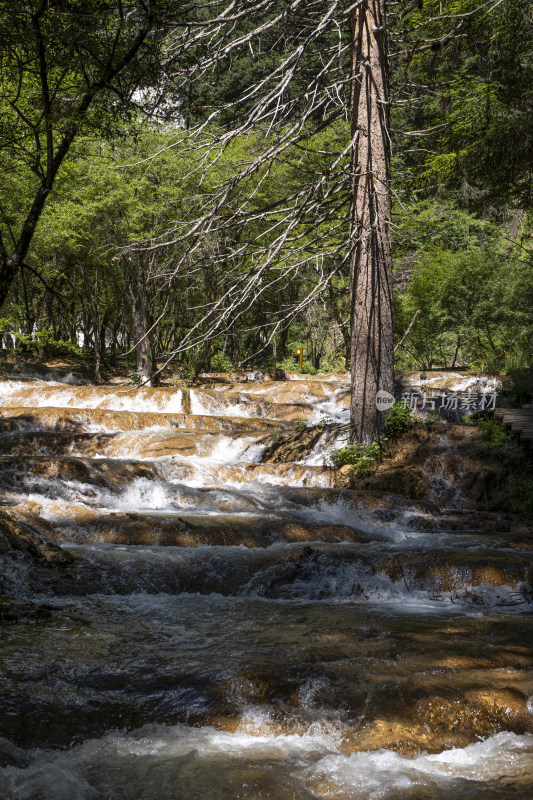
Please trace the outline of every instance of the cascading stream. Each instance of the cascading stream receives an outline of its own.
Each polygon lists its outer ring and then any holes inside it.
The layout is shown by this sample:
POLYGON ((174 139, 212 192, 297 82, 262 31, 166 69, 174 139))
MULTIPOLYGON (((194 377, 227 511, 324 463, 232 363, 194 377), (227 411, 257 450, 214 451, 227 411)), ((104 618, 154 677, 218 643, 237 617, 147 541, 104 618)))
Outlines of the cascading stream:
POLYGON ((24 554, 0 551, 2 592, 35 602, 41 613, 0 629, 0 793, 5 798, 248 800, 414 800, 472 798, 515 800, 533 795, 533 587, 530 540, 496 528, 451 530, 435 509, 398 497, 335 488, 335 474, 323 466, 326 449, 343 440, 330 423, 347 421, 349 399, 347 376, 294 376, 294 380, 211 384, 192 389, 77 386, 68 381, 5 380, 0 395, 0 485, 4 512, 68 554, 69 564, 34 569, 24 554), (307 454, 285 464, 263 460, 273 440, 297 423, 329 425, 307 454))

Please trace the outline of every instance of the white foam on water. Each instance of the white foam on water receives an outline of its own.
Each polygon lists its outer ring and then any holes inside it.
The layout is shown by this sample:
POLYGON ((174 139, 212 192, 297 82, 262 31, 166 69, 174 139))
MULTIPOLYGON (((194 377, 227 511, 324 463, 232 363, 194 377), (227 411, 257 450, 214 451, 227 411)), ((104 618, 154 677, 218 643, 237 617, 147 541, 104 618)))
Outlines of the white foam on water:
POLYGON ((239 391, 234 388, 227 390, 223 388, 206 390, 200 389, 190 391, 191 413, 201 415, 211 415, 228 417, 267 418, 283 419, 285 406, 289 405, 292 416, 298 415, 313 422, 317 422, 325 418, 344 421, 348 419, 348 397, 346 387, 328 388, 325 396, 320 383, 321 391, 315 391, 306 385, 301 392, 292 392, 287 390, 287 384, 282 384, 277 394, 276 389, 279 384, 275 384, 258 387, 250 392, 239 391))
POLYGON ((266 565, 254 574, 241 591, 243 595, 316 601, 321 600, 332 602, 369 603, 381 605, 391 605, 401 611, 419 611, 423 609, 442 612, 444 607, 450 610, 455 606, 464 609, 497 608, 522 610, 532 604, 526 602, 521 590, 522 586, 496 585, 482 582, 474 587, 465 580, 461 589, 440 592, 431 588, 431 580, 413 583, 407 567, 402 578, 394 580, 384 572, 374 572, 372 566, 358 557, 357 545, 342 543, 324 550, 315 547, 312 553, 292 562, 279 561, 266 565))
POLYGON ((501 379, 496 376, 470 374, 472 375, 466 375, 455 372, 443 372, 430 378, 431 373, 428 373, 428 377, 422 381, 419 376, 410 375, 406 376, 402 376, 402 384, 409 386, 427 386, 436 389, 442 388, 446 385, 448 391, 459 392, 473 391, 491 393, 501 391, 501 379))
POLYGON ((107 590, 116 590, 126 581, 130 591, 146 591, 148 577, 150 592, 156 586, 161 591, 179 595, 183 590, 202 595, 219 594, 229 597, 281 602, 340 604, 388 610, 394 615, 418 613, 479 615, 488 609, 520 613, 524 611, 523 599, 517 606, 519 587, 485 584, 474 586, 466 584, 456 591, 438 591, 432 588, 432 580, 412 582, 408 569, 405 576, 395 581, 384 572, 375 571, 358 553, 353 544, 315 545, 310 552, 293 543, 277 542, 266 547, 252 548, 241 545, 200 545, 193 547, 177 547, 158 545, 124 545, 93 543, 63 545, 75 551, 102 576, 107 590))
POLYGON ((235 437, 222 434, 211 435, 198 438, 198 454, 215 463, 228 464, 245 462, 250 463, 259 463, 267 444, 260 442, 264 435, 254 435, 235 437))
POLYGON ((409 798, 413 790, 427 787, 436 790, 438 794, 416 796, 446 798, 461 797, 461 785, 467 789, 463 782, 476 784, 481 794, 485 783, 504 777, 508 783, 528 773, 533 786, 533 736, 529 734, 519 735, 509 732, 503 732, 463 748, 456 748, 436 754, 423 753, 413 758, 406 757, 388 750, 381 750, 356 753, 349 755, 329 755, 319 761, 307 775, 311 781, 315 778, 329 779, 335 787, 335 798, 381 800, 390 796, 409 798))
MULTIPOLYGON (((440 385, 449 380, 458 381, 464 380, 465 376, 455 372, 448 372, 444 373, 440 373, 436 376, 430 377, 421 381, 419 376, 412 375, 402 376, 402 382, 411 385, 416 385, 418 386, 422 384, 432 386, 440 385)), ((476 380, 475 376, 468 376, 465 380, 476 380)))
MULTIPOLYGON (((409 519, 407 515, 396 518, 391 522, 384 522, 370 510, 360 509, 354 506, 354 501, 346 500, 342 496, 333 501, 322 497, 311 505, 298 505, 290 504, 286 507, 299 515, 302 521, 317 524, 336 524, 354 528, 368 534, 377 540, 393 544, 420 545, 425 543, 434 544, 438 534, 421 531, 408 527, 409 519)), ((445 533, 441 535, 449 539, 450 543, 456 542, 445 533)), ((286 508, 283 504, 280 511, 286 508)))
POLYGON ((122 493, 117 496, 110 495, 101 497, 104 506, 122 511, 136 511, 164 509, 169 509, 174 500, 174 494, 169 491, 170 487, 160 482, 148 480, 144 478, 134 480, 122 493))
POLYGON ((334 433, 332 438, 332 432, 326 429, 308 453, 300 460, 295 463, 313 466, 323 466, 327 461, 327 457, 329 452, 334 449, 339 449, 346 446, 349 440, 347 433, 334 433))
MULTIPOLYGON (((120 433, 102 446, 103 452, 92 457, 96 458, 109 458, 109 451, 116 460, 140 460, 151 463, 180 457, 187 459, 185 463, 190 464, 190 459, 197 458, 219 464, 230 464, 243 462, 252 463, 259 463, 267 445, 264 433, 234 436, 215 431, 197 431, 179 435, 179 431, 159 426, 120 433), (195 451, 194 456, 182 456, 179 452, 183 443, 195 451), (180 440, 173 455, 172 450, 173 440, 177 435, 180 440), (158 449, 171 451, 162 456, 158 456, 158 449)), ((71 454, 76 455, 76 444, 74 440, 71 454)), ((83 441, 80 451, 83 457, 83 441)))
MULTIPOLYGON (((161 510, 176 511, 181 505, 182 496, 178 488, 165 482, 143 478, 136 478, 120 492, 114 493, 104 487, 100 487, 77 481, 60 481, 39 477, 31 482, 39 486, 40 492, 29 492, 25 497, 22 507, 28 504, 38 510, 39 516, 50 522, 64 522, 69 525, 76 525, 76 508, 80 513, 80 518, 83 519, 83 512, 87 510, 104 513, 161 510)), ((191 503, 197 504, 193 497, 191 503)))
POLYGON ((62 384, 39 381, 24 382, 20 381, 4 381, 0 387, 0 406, 43 407, 92 409, 165 413, 178 413, 182 411, 182 390, 167 388, 155 389, 139 388, 86 386, 81 389, 67 389, 62 384))
POLYGON ((461 381, 453 382, 452 389, 455 392, 463 392, 471 390, 476 393, 486 393, 488 394, 501 391, 502 385, 500 379, 492 377, 486 378, 475 378, 474 376, 471 378, 466 378, 461 381))
POLYGON ((286 773, 289 765, 305 764, 315 753, 325 751, 328 742, 318 732, 301 735, 252 735, 244 733, 227 733, 210 727, 195 729, 181 725, 173 726, 151 725, 129 734, 112 734, 97 740, 90 740, 67 752, 51 753, 36 751, 31 764, 25 769, 10 767, 0 770, 0 788, 11 798, 38 798, 42 800, 91 800, 98 797, 142 798, 146 800, 162 800, 168 796, 182 800, 188 797, 235 800, 242 785, 228 786, 233 768, 244 770, 255 763, 261 772, 268 771, 270 761, 286 773), (220 782, 224 773, 228 773, 223 789, 220 782), (189 774, 191 765, 195 774, 189 774))
POLYGON ((285 370, 285 373, 289 381, 306 381, 313 382, 313 381, 330 383, 341 382, 345 383, 350 381, 350 373, 345 373, 341 372, 337 373, 319 373, 312 375, 297 373, 285 370))
POLYGON ((344 388, 340 388, 333 391, 329 398, 319 400, 313 404, 313 412, 309 422, 316 424, 324 420, 331 423, 345 424, 349 422, 350 415, 349 402, 349 398, 344 388))
POLYGON ((79 386, 88 384, 89 380, 74 372, 62 373, 55 370, 50 370, 44 374, 40 374, 28 367, 13 370, 13 378, 10 373, 10 379, 15 381, 19 380, 38 381, 46 382, 48 384, 66 384, 79 386))
POLYGON ((297 465, 293 468, 289 467, 281 472, 273 471, 247 475, 245 467, 241 468, 240 475, 237 468, 225 479, 225 484, 236 488, 259 489, 262 485, 274 486, 327 488, 332 486, 332 475, 326 471, 318 471, 302 468, 297 465))
MULTIPOLYGON (((154 510, 174 512, 178 509, 208 509, 215 512, 219 510, 237 512, 241 510, 282 511, 279 497, 270 486, 251 480, 219 481, 221 463, 196 457, 186 457, 161 460, 156 464, 166 481, 143 477, 136 478, 119 491, 112 491, 104 486, 73 480, 62 480, 54 478, 32 477, 20 508, 28 504, 38 507, 40 516, 50 521, 58 520, 72 515, 71 506, 106 512, 120 511, 127 512, 154 510), (176 464, 180 461, 190 468, 189 476, 176 478, 176 464), (207 491, 197 491, 204 488, 207 482, 214 486, 207 491)), ((286 507, 291 512, 306 507, 291 504, 286 507)), ((20 495, 6 495, 12 502, 21 501, 20 495)))
POLYGON ((502 732, 478 743, 432 755, 424 753, 410 759, 388 750, 365 751, 348 755, 341 754, 339 733, 317 721, 301 734, 274 733, 258 719, 254 733, 243 719, 243 729, 230 733, 210 727, 192 728, 182 725, 148 725, 130 733, 111 733, 99 739, 88 740, 66 751, 32 751, 29 766, 22 768, 9 766, 0 770, 0 787, 5 797, 47 800, 91 800, 102 797, 119 797, 125 800, 161 800, 165 797, 216 800, 237 800, 241 797, 303 798, 334 797, 340 800, 381 800, 416 797, 450 800, 463 796, 478 797, 494 781, 503 780, 501 798, 526 796, 509 794, 509 787, 531 777, 533 736, 502 732), (286 792, 276 793, 275 785, 283 786, 286 792), (255 788, 252 796, 247 789, 251 783, 255 788))
POLYGON ((252 403, 243 395, 239 402, 228 402, 224 396, 223 391, 218 392, 217 396, 201 390, 190 390, 190 395, 191 413, 195 415, 206 416, 239 417, 260 417, 266 415, 261 413, 257 403, 252 403))

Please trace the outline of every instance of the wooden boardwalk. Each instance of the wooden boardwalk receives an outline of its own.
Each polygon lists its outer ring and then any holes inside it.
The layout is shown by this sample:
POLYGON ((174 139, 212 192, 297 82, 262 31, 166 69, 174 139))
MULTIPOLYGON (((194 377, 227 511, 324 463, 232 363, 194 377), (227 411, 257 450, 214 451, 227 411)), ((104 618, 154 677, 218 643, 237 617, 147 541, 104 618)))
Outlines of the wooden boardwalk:
POLYGON ((494 408, 494 417, 513 432, 517 434, 523 442, 533 450, 533 404, 523 406, 519 409, 499 408, 494 408))

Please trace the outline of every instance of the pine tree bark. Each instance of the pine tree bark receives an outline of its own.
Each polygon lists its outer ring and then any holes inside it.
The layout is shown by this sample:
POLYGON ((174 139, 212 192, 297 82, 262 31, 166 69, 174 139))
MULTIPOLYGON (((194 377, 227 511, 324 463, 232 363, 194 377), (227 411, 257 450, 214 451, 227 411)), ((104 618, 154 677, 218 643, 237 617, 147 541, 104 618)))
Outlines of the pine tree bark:
POLYGON ((394 384, 393 361, 391 221, 389 111, 388 41, 386 7, 386 0, 364 0, 354 12, 352 34, 352 93, 351 98, 353 147, 352 152, 352 187, 350 217, 350 245, 351 379, 351 438, 366 445, 379 439, 384 429, 387 414, 377 409, 375 400, 378 389, 393 393, 394 384))

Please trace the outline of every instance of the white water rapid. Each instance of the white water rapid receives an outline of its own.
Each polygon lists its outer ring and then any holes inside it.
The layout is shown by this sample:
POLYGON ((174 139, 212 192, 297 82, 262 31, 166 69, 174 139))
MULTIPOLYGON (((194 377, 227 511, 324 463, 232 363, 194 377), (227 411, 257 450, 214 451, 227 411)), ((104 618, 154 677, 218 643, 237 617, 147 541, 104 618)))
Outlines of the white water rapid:
POLYGON ((530 536, 502 530, 449 529, 437 509, 404 498, 335 488, 335 473, 323 466, 326 449, 345 440, 335 425, 348 421, 349 387, 346 376, 327 375, 276 382, 208 383, 192 389, 73 385, 71 381, 8 380, 0 386, 0 485, 3 515, 70 556, 62 566, 31 561, 29 552, 0 547, 1 592, 35 604, 39 613, 0 627, 0 797, 10 800, 368 800, 524 800, 533 796, 533 591, 530 536), (310 451, 282 464, 264 460, 270 445, 298 423, 324 427, 310 451))

